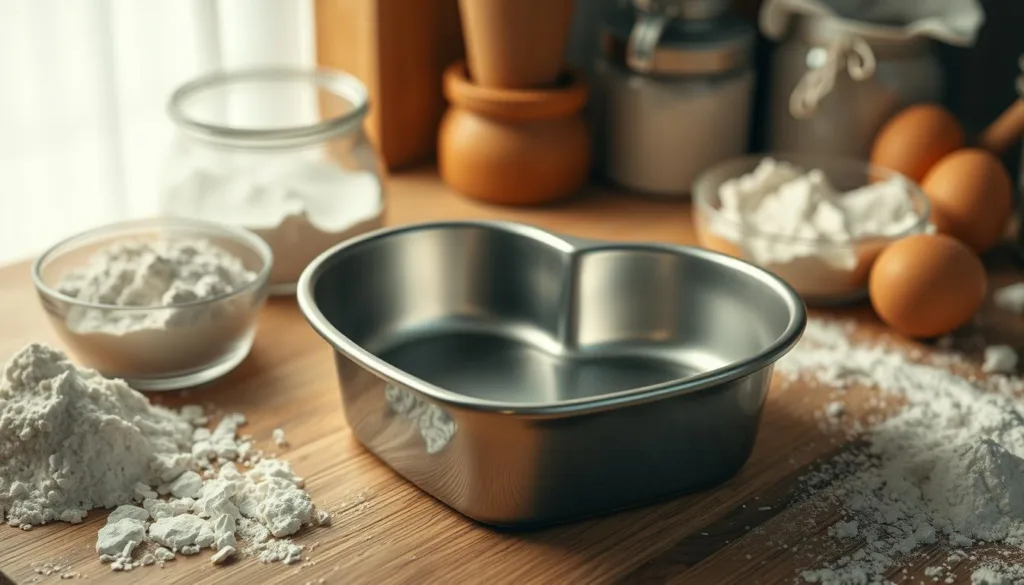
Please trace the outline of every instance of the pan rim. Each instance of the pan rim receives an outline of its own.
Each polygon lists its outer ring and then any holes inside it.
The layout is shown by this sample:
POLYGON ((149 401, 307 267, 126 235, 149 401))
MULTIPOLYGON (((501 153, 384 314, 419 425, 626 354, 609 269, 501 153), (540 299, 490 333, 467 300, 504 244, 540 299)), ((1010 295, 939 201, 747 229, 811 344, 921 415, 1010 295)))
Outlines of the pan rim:
POLYGON ((792 349, 802 336, 807 320, 807 310, 800 295, 785 281, 764 269, 743 260, 705 249, 672 244, 591 240, 565 236, 529 225, 506 221, 478 220, 431 222, 383 228, 343 242, 325 251, 310 263, 300 276, 296 293, 299 308, 310 325, 333 349, 388 383, 410 390, 441 405, 477 411, 531 418, 543 418, 573 416, 617 409, 704 391, 714 391, 717 387, 751 375, 771 366, 792 349), (338 331, 321 312, 314 297, 314 290, 319 279, 341 253, 372 241, 410 232, 445 228, 477 228, 503 231, 531 238, 569 253, 580 252, 647 250, 691 255, 742 273, 759 281, 780 298, 789 312, 786 327, 765 349, 747 358, 689 377, 611 393, 562 401, 529 403, 486 400, 455 392, 425 381, 388 363, 338 331))

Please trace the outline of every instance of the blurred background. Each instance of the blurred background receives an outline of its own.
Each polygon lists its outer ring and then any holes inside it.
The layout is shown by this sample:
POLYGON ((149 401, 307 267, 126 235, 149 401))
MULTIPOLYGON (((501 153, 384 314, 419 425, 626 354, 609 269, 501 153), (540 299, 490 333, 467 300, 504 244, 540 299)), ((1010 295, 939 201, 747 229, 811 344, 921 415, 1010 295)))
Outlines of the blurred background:
MULTIPOLYGON (((440 69, 460 54, 457 0, 189 0, 93 0, 85 3, 59 0, 0 0, 0 189, 0 264, 32 255, 60 237, 107 221, 151 215, 157 211, 161 166, 175 131, 165 112, 167 99, 176 86, 204 72, 268 64, 312 66, 318 62, 350 70, 370 86, 375 115, 416 101, 416 95, 389 96, 369 78, 379 74, 367 63, 365 31, 429 23, 438 39, 428 60, 388 73, 407 80, 422 74, 439 85, 440 69)), ((970 134, 985 126, 1015 99, 1014 83, 1024 42, 1018 26, 1024 21, 1024 1, 985 0, 985 22, 972 48, 935 44, 946 76, 942 100, 960 119, 970 134)), ((568 61, 589 69, 598 43, 598 27, 617 0, 577 0, 568 61)), ((774 43, 759 36, 756 54, 757 75, 749 149, 764 149, 774 43)), ((430 157, 404 155, 400 146, 378 144, 394 173, 409 165, 429 164, 430 157)), ((756 26, 759 0, 736 0, 733 9, 756 26)), ((380 55, 401 54, 402 33, 383 35, 380 55)), ((437 112, 424 116, 429 126, 440 116, 439 90, 423 103, 437 112)), ((1021 150, 1016 145, 1004 157, 1016 177, 1021 150)), ((370 135, 379 143, 386 140, 379 124, 371 119, 370 135)))

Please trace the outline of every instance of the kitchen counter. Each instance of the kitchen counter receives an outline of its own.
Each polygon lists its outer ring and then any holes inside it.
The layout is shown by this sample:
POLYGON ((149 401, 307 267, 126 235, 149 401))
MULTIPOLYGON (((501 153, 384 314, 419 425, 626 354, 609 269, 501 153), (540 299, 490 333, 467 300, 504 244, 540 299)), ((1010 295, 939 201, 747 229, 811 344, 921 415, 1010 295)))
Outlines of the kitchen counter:
MULTIPOLYGON (((165 568, 146 567, 127 573, 112 573, 94 553, 96 534, 107 512, 93 512, 82 525, 43 525, 26 532, 0 525, 0 569, 17 583, 54 582, 60 577, 38 575, 35 566, 63 562, 89 580, 116 583, 170 582, 325 583, 744 583, 795 582, 800 569, 811 568, 845 553, 825 544, 827 528, 839 518, 835 511, 805 508, 794 501, 799 476, 848 447, 842 430, 823 426, 821 414, 829 393, 810 384, 792 383, 769 394, 754 455, 737 476, 715 489, 591 520, 534 531, 492 530, 462 517, 408 483, 358 445, 344 421, 330 348, 308 327, 292 299, 274 299, 267 306, 252 353, 237 370, 207 387, 186 392, 151 394, 153 401, 167 406, 198 402, 223 412, 242 411, 250 421, 243 431, 254 436, 260 447, 290 460, 317 504, 334 512, 333 527, 303 530, 295 539, 307 546, 309 562, 288 566, 241 559, 225 567, 212 566, 207 553, 170 562, 165 568), (275 450, 269 436, 276 426, 285 429, 291 447, 275 450), (818 531, 788 530, 794 518, 804 519, 814 514, 818 531)), ((600 189, 562 205, 531 209, 509 209, 482 205, 453 195, 429 169, 392 177, 388 214, 389 225, 435 220, 500 218, 525 222, 579 236, 689 243, 695 242, 690 207, 684 203, 625 197, 600 189)), ((29 341, 59 343, 36 299, 26 262, 0 269, 0 362, 29 341)), ((911 565, 894 568, 892 573, 928 582, 923 569, 945 559, 945 553, 924 551, 911 565)), ((859 322, 860 333, 870 337, 884 332, 865 307, 841 312, 859 322)), ((846 399, 850 423, 867 412, 867 389, 846 399)), ((959 570, 959 582, 969 582, 970 571, 959 570)), ((997 336, 1013 336, 1004 323, 997 336)), ((1000 269, 1000 281, 1013 276, 1000 269)))

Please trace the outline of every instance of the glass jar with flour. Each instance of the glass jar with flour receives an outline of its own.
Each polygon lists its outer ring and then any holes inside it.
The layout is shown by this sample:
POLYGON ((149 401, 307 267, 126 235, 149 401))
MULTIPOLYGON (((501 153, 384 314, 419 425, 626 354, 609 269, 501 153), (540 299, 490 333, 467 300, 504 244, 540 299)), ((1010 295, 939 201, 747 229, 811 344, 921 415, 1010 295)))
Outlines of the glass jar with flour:
POLYGON ((161 205, 165 214, 237 224, 258 233, 270 246, 275 257, 269 285, 272 294, 292 294, 302 270, 321 252, 344 240, 382 226, 385 207, 384 170, 378 155, 362 128, 368 108, 367 89, 355 78, 342 72, 325 70, 256 69, 203 76, 186 84, 171 94, 169 115, 180 131, 166 162, 161 205))

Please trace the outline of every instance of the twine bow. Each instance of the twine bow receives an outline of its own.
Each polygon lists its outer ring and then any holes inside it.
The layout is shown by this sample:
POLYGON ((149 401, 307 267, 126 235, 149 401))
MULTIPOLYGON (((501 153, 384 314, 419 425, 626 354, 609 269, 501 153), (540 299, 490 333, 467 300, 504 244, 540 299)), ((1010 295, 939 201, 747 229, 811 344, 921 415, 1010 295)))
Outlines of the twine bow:
POLYGON ((820 101, 830 93, 834 87, 836 78, 844 64, 849 76, 856 81, 866 80, 874 75, 876 67, 875 56, 869 44, 857 35, 844 35, 833 40, 825 49, 825 60, 823 64, 806 72, 791 93, 789 108, 792 115, 796 118, 807 118, 813 115, 820 101))

